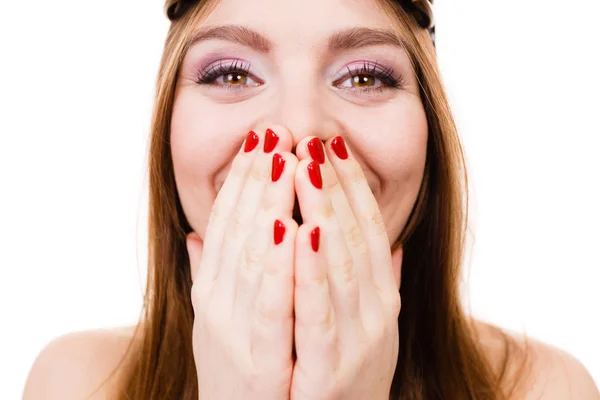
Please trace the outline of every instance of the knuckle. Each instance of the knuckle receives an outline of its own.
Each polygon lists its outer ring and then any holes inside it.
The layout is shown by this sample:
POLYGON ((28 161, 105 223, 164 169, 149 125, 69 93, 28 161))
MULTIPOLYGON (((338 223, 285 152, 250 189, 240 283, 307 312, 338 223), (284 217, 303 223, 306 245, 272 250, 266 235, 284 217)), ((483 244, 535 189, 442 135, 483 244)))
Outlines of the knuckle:
POLYGON ((359 165, 355 162, 351 162, 350 164, 351 164, 348 171, 348 182, 352 184, 363 181, 365 179, 362 171, 359 165))
POLYGON ((389 303, 389 307, 391 311, 395 317, 396 319, 400 315, 401 309, 401 297, 399 293, 400 292, 394 291, 390 297, 389 303))
POLYGON ((260 215, 265 215, 265 216, 274 214, 276 209, 277 209, 279 204, 281 203, 281 198, 280 200, 279 196, 273 195, 267 195, 269 196, 265 196, 263 202, 261 206, 260 215))
POLYGON ((335 211, 331 202, 332 201, 326 201, 321 209, 319 215, 320 213, 321 218, 324 219, 329 220, 335 218, 335 211))
POLYGON ((352 281, 347 282, 347 287, 344 294, 346 299, 347 304, 354 310, 358 310, 360 307, 360 294, 358 282, 354 279, 350 280, 352 281))
POLYGON ((217 198, 213 205, 209 216, 209 220, 212 221, 222 219, 223 215, 222 208, 223 210, 220 199, 217 198))
POLYGON ((269 276, 274 277, 278 276, 282 274, 282 270, 281 266, 276 263, 272 262, 267 262, 264 268, 264 274, 269 276))
POLYGON ((238 297, 246 297, 249 293, 251 289, 253 282, 252 275, 247 272, 242 268, 240 272, 236 278, 236 291, 235 295, 237 300, 238 297))
POLYGON ((238 207, 234 213, 229 223, 228 231, 228 235, 232 238, 237 238, 241 236, 245 230, 245 223, 242 217, 242 210, 238 207))
POLYGON ((339 181, 335 175, 336 174, 327 174, 329 173, 323 175, 323 189, 328 190, 340 190, 341 186, 339 181))
POLYGON ((313 287, 324 288, 328 287, 328 282, 327 271, 324 269, 320 269, 318 273, 314 273, 303 279, 296 281, 296 288, 301 289, 312 289, 313 287))
POLYGON ((371 212, 368 219, 372 224, 375 233, 377 234, 381 234, 386 232, 385 224, 384 223, 382 214, 377 210, 376 210, 372 212, 371 212))
POLYGON ((253 273, 260 271, 260 262, 262 258, 259 249, 255 246, 250 245, 246 245, 243 250, 242 259, 242 268, 247 271, 253 273))
POLYGON ((364 244, 364 240, 360 228, 356 224, 352 224, 349 228, 345 230, 344 235, 345 241, 351 246, 355 248, 360 248, 364 244))
POLYGON ((334 319, 330 307, 314 307, 305 317, 300 323, 306 326, 323 326, 327 327, 327 333, 332 329, 334 325, 333 321, 334 319))
POLYGON ((236 278, 236 289, 237 295, 246 295, 250 291, 253 286, 257 284, 257 277, 260 272, 259 264, 250 265, 243 263, 236 278))
POLYGON ((281 302, 275 301, 275 299, 271 299, 266 296, 259 296, 259 299, 257 303, 257 308, 259 319, 262 323, 267 322, 278 321, 286 316, 286 312, 281 305, 281 302))
POLYGON ((248 167, 247 165, 247 161, 243 157, 237 156, 236 156, 232 162, 230 173, 230 175, 239 176, 244 176, 248 167))
POLYGON ((251 178, 257 181, 262 182, 266 181, 269 177, 269 167, 267 163, 261 162, 255 162, 250 170, 249 174, 250 178, 251 178))
POLYGON ((341 259, 342 261, 334 263, 331 267, 334 272, 341 278, 343 282, 348 284, 352 283, 356 281, 356 279, 353 260, 349 257, 341 259))

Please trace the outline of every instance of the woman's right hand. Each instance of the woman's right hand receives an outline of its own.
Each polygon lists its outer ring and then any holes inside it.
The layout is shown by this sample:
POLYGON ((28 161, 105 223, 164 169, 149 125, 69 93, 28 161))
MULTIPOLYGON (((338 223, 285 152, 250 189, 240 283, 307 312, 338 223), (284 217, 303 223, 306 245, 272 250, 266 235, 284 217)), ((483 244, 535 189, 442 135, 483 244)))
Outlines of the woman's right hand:
POLYGON ((294 201, 294 175, 298 161, 296 157, 288 151, 291 147, 291 135, 281 127, 276 134, 269 130, 260 136, 251 131, 232 163, 231 169, 214 203, 203 242, 194 231, 186 237, 193 282, 191 296, 195 316, 193 330, 193 349, 198 378, 199 399, 246 399, 275 400, 288 399, 294 362, 292 354, 293 340, 293 298, 294 288, 293 267, 295 238, 298 227, 292 216, 294 201), (277 169, 281 170, 283 160, 283 170, 277 181, 277 169))

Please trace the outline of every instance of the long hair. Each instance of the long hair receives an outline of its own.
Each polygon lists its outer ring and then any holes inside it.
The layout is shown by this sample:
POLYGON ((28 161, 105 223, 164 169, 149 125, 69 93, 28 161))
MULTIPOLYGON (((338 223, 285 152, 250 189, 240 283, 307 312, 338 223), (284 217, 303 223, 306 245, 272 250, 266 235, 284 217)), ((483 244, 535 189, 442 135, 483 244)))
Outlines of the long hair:
MULTIPOLYGON (((398 321, 400 347, 389 399, 429 400, 434 399, 462 399, 495 400, 509 398, 517 385, 513 375, 508 379, 509 361, 514 348, 508 336, 503 334, 505 352, 499 368, 493 367, 480 343, 477 330, 461 305, 459 289, 468 215, 468 183, 461 144, 437 66, 435 49, 428 33, 395 0, 379 0, 378 5, 397 22, 396 28, 403 41, 420 85, 420 93, 429 128, 425 171, 419 194, 408 221, 396 244, 404 247, 401 287, 402 308, 398 321)), ((167 35, 157 80, 156 95, 152 119, 149 155, 149 206, 148 277, 143 310, 126 355, 112 373, 119 371, 118 385, 112 399, 198 400, 197 378, 192 346, 192 332, 194 316, 190 295, 192 284, 185 237, 192 230, 183 212, 175 183, 170 144, 170 127, 177 80, 188 41, 197 25, 216 5, 218 0, 205 0, 190 9, 180 19, 173 21, 167 35)))

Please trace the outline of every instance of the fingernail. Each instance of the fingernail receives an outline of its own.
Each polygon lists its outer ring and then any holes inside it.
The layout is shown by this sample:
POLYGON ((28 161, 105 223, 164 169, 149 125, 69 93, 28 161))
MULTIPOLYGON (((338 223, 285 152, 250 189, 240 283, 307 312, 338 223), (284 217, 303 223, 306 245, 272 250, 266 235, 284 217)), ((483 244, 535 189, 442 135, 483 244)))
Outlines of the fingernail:
POLYGON ((259 142, 259 138, 257 134, 253 131, 250 131, 247 136, 245 144, 244 151, 246 153, 251 151, 256 147, 259 142))
POLYGON ((322 178, 320 169, 319 165, 316 161, 312 161, 307 167, 308 172, 310 180, 314 187, 318 189, 322 189, 322 178))
POLYGON ((347 159, 348 155, 344 140, 341 136, 336 136, 331 142, 331 146, 334 152, 337 156, 339 158, 343 160, 347 159))
POLYGON ((274 241, 275 245, 276 245, 280 244, 283 240, 286 231, 285 226, 280 220, 275 220, 274 225, 274 241))
POLYGON ((278 135, 273 131, 271 129, 267 129, 266 132, 265 140, 264 145, 264 152, 266 153, 270 153, 275 147, 279 139, 278 135))
POLYGON ((279 153, 275 153, 273 157, 272 164, 272 182, 276 182, 280 177, 281 176, 284 169, 285 161, 285 160, 279 153))
POLYGON ((324 164, 325 160, 323 145, 320 139, 314 138, 307 143, 307 147, 310 155, 312 159, 316 161, 320 164, 324 164))
POLYGON ((317 252, 319 248, 320 236, 320 229, 321 228, 317 227, 311 231, 311 245, 314 252, 317 252))

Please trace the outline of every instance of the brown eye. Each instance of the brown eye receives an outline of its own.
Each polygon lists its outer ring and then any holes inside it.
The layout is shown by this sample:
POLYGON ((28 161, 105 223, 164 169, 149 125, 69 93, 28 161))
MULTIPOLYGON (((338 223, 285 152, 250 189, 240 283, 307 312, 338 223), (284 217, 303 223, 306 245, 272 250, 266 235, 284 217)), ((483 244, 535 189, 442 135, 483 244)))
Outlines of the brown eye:
POLYGON ((361 88, 363 87, 374 86, 375 79, 373 76, 367 75, 357 75, 351 78, 354 85, 352 86, 361 88))
POLYGON ((223 75, 223 83, 227 84, 236 85, 242 84, 242 85, 246 83, 247 77, 245 76, 246 75, 234 73, 236 74, 231 74, 223 75))

